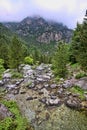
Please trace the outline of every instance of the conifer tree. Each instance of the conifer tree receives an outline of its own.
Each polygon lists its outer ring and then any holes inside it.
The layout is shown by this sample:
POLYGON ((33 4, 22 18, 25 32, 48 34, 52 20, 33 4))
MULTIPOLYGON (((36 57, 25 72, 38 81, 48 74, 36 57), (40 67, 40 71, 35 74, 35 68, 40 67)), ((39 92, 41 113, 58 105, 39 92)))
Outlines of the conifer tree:
POLYGON ((19 72, 18 66, 19 68, 19 65, 23 62, 24 56, 24 49, 22 44, 20 40, 15 36, 14 36, 12 40, 12 42, 10 46, 9 55, 9 67, 12 68, 16 68, 19 72))
POLYGON ((65 43, 61 42, 58 44, 57 50, 54 56, 53 61, 54 74, 57 76, 65 78, 67 74, 67 67, 66 67, 68 60, 68 56, 67 45, 65 43))
POLYGON ((72 40, 72 47, 71 45, 72 50, 72 54, 76 59, 76 61, 80 64, 82 69, 85 71, 87 71, 87 21, 84 21, 83 24, 77 24, 77 28, 75 29, 74 34, 72 40))

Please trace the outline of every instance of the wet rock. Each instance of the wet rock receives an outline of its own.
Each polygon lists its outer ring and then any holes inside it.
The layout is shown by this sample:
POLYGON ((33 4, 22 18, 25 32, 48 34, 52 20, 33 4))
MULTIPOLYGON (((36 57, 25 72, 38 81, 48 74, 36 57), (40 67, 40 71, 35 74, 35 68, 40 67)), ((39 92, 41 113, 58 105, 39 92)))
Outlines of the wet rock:
POLYGON ((42 97, 44 98, 39 99, 39 101, 45 104, 46 102, 46 97, 42 97))
POLYGON ((10 90, 15 88, 16 86, 16 84, 8 84, 7 83, 6 88, 10 90))
POLYGON ((58 97, 54 95, 53 96, 52 94, 51 99, 56 99, 58 97))
POLYGON ((42 84, 38 84, 37 83, 36 88, 39 90, 43 89, 43 85, 42 84))
POLYGON ((12 75, 10 74, 12 73, 4 73, 3 75, 3 79, 10 79, 12 75))
POLYGON ((72 93, 72 96, 75 97, 79 97, 81 95, 79 94, 72 93))
POLYGON ((61 104, 61 100, 58 98, 54 99, 50 99, 50 98, 46 100, 46 105, 53 106, 59 106, 61 104))
POLYGON ((49 95, 49 91, 45 88, 44 88, 40 91, 43 92, 44 97, 48 97, 49 95))
POLYGON ((66 107, 67 106, 73 109, 80 109, 81 107, 80 100, 76 98, 72 98, 74 97, 70 98, 66 101, 65 105, 66 103, 66 107))
POLYGON ((45 118, 47 120, 49 120, 50 116, 51 115, 47 112, 46 111, 45 118))
POLYGON ((19 89, 17 89, 13 91, 14 96, 15 95, 19 94, 19 89))
POLYGON ((44 82, 44 79, 42 78, 37 78, 37 81, 42 82, 44 82))
POLYGON ((13 115, 6 106, 0 103, 0 120, 1 120, 7 117, 13 117, 13 115))
POLYGON ((29 100, 33 100, 33 97, 30 96, 26 98, 27 102, 29 100))
POLYGON ((46 81, 50 80, 50 76, 46 75, 43 75, 42 78, 46 81))
POLYGON ((87 77, 84 77, 79 79, 73 84, 80 87, 85 90, 87 90, 87 77))
POLYGON ((81 104, 82 108, 87 110, 87 101, 82 101, 81 104))
POLYGON ((84 94, 85 98, 86 102, 87 100, 87 94, 84 94))
POLYGON ((52 84, 51 83, 50 88, 54 89, 58 86, 56 84, 52 84))
POLYGON ((65 80, 62 78, 60 78, 60 82, 63 82, 65 80))
POLYGON ((66 82, 65 80, 62 86, 62 87, 67 88, 72 87, 72 82, 70 80, 66 80, 66 82))
POLYGON ((31 69, 32 70, 28 70, 26 74, 28 75, 26 76, 31 76, 33 74, 33 70, 31 69))
POLYGON ((40 71, 44 70, 45 65, 43 63, 37 67, 36 70, 40 71))
POLYGON ((40 95, 45 94, 41 91, 38 91, 39 96, 40 95))
POLYGON ((4 83, 1 79, 0 81, 0 86, 3 86, 4 84, 4 83))
POLYGON ((18 80, 17 80, 15 84, 17 85, 21 84, 24 80, 25 79, 20 79, 18 80))
POLYGON ((20 92, 20 94, 25 94, 26 92, 25 88, 23 91, 23 88, 20 92))
POLYGON ((35 85, 33 81, 28 87, 28 88, 32 88, 31 89, 35 87, 35 85))
POLYGON ((60 96, 63 92, 64 91, 63 88, 59 88, 57 92, 60 96))
POLYGON ((49 84, 44 84, 44 87, 47 88, 49 87, 49 84))
POLYGON ((29 65, 24 65, 23 70, 26 71, 31 69, 31 66, 29 65))
POLYGON ((34 72, 31 67, 30 65, 25 65, 22 70, 22 71, 24 78, 31 77, 33 78, 33 74, 34 72))

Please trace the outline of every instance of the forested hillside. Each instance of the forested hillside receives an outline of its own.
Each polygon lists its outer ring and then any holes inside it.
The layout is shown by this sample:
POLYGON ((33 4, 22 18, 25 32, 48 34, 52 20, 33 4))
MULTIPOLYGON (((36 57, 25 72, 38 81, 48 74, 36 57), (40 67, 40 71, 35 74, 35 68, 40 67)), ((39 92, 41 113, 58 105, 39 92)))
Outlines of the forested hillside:
POLYGON ((61 23, 58 23, 53 21, 49 21, 42 18, 42 17, 37 16, 35 17, 26 17, 25 19, 18 23, 5 23, 3 24, 7 27, 12 31, 19 35, 22 39, 26 41, 29 47, 33 48, 34 45, 37 49, 38 47, 40 51, 52 53, 55 49, 56 44, 57 46, 58 41, 63 40, 66 42, 70 42, 72 36, 72 32, 74 32, 66 26, 61 23), (52 48, 52 51, 51 50, 52 48))

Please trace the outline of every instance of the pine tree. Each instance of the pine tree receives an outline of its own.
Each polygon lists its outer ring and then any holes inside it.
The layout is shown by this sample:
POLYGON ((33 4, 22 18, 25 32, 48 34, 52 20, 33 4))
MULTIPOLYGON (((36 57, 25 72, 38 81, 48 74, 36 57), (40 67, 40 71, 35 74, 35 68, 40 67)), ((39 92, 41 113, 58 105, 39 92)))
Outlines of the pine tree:
POLYGON ((3 38, 0 38, 0 58, 4 60, 4 67, 7 68, 8 68, 8 48, 9 48, 6 42, 3 38))
POLYGON ((9 55, 9 67, 12 68, 17 68, 18 72, 19 70, 18 68, 19 66, 23 61, 24 57, 24 49, 22 44, 20 40, 15 36, 14 36, 12 40, 12 42, 10 46, 9 55))
POLYGON ((82 28, 80 32, 80 41, 78 55, 79 53, 78 58, 78 62, 79 62, 81 66, 84 71, 87 71, 87 24, 85 21, 82 26, 82 28))
POLYGON ((82 23, 84 24, 77 24, 77 28, 75 29, 74 34, 72 40, 72 45, 71 46, 72 50, 72 54, 76 59, 76 60, 81 66, 84 71, 87 71, 87 22, 86 21, 82 23))
POLYGON ((61 42, 58 44, 57 50, 54 56, 53 61, 54 74, 57 76, 65 78, 67 74, 67 67, 66 67, 68 59, 68 55, 67 51, 68 53, 67 49, 67 45, 65 43, 61 42))

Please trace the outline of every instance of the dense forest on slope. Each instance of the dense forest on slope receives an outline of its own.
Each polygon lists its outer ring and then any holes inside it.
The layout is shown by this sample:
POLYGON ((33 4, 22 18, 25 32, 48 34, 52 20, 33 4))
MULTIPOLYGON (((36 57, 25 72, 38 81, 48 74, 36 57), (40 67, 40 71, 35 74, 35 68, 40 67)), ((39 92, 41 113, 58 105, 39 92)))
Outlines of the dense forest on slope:
POLYGON ((66 42, 70 42, 72 35, 72 31, 71 29, 67 29, 69 28, 61 23, 59 23, 52 21, 48 21, 42 18, 43 17, 39 17, 35 16, 37 17, 26 17, 25 19, 18 23, 2 23, 12 31, 17 33, 15 34, 18 34, 22 39, 26 41, 29 47, 30 48, 34 48, 34 46, 37 48, 39 48, 39 50, 44 52, 51 53, 55 50, 55 46, 57 45, 58 41, 63 40, 66 42), (52 52, 51 50, 52 48, 52 52))
MULTIPOLYGON (((52 58, 54 53, 57 49, 58 43, 64 43, 66 44, 66 41, 71 42, 71 44, 67 44, 68 52, 68 56, 69 60, 67 61, 70 61, 74 63, 77 62, 79 62, 84 70, 84 68, 86 69, 86 47, 86 28, 87 24, 86 21, 83 21, 83 25, 82 23, 81 25, 77 23, 77 27, 74 32, 73 35, 72 40, 70 41, 72 34, 72 30, 69 29, 65 26, 60 23, 53 22, 51 21, 47 21, 40 17, 28 17, 19 23, 8 23, 0 24, 0 45, 1 43, 0 52, 0 58, 4 60, 4 63, 5 67, 9 67, 9 59, 11 53, 10 51, 12 47, 10 46, 13 46, 19 43, 20 43, 20 48, 18 49, 16 45, 14 49, 13 50, 13 52, 15 48, 18 52, 20 50, 21 53, 21 48, 23 53, 22 57, 26 57, 29 56, 34 59, 33 61, 35 64, 38 60, 39 63, 43 62, 47 63, 51 63, 52 62, 52 58), (43 37, 43 40, 38 40, 39 37, 43 37), (16 37, 14 39, 14 35, 15 33, 16 37), (47 35, 49 32, 49 37, 47 35), (48 37, 49 38, 51 39, 49 41, 48 37), (84 47, 84 51, 83 52, 83 47, 84 47), (44 36, 41 35, 45 34, 44 35, 44 36), (14 44, 14 45, 11 44, 15 43, 14 44), (84 59, 83 57, 84 55, 84 59), (61 41, 62 39, 62 42, 61 41), (84 46, 83 45, 84 43, 84 46), (21 47, 22 45, 22 48, 21 47), (50 54, 52 55, 49 55, 50 54)), ((17 52, 16 52, 14 55, 17 53, 17 52)), ((62 54, 61 52, 60 54, 62 54)))

